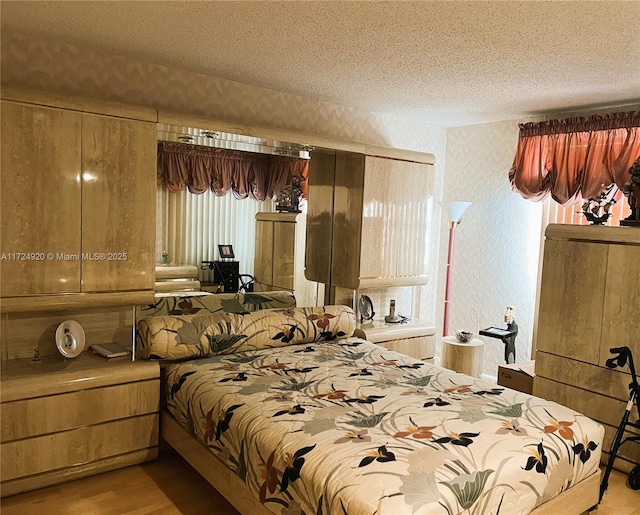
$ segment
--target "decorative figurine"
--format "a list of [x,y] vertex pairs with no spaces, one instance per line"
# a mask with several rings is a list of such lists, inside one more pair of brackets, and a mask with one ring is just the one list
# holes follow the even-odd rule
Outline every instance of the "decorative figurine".
[[610,218],[611,214],[610,212],[612,205],[616,204],[617,201],[613,198],[617,190],[615,183],[613,183],[603,189],[598,198],[588,198],[583,204],[579,213],[584,215],[590,223],[592,225],[602,225]]
[[515,363],[516,353],[515,340],[518,333],[518,327],[515,321],[515,308],[512,306],[508,306],[504,318],[504,322],[507,323],[507,330],[512,334],[504,337],[503,341],[505,344],[505,360],[507,364]]
[[299,175],[292,176],[289,184],[284,187],[277,197],[277,201],[276,210],[279,212],[292,212],[296,213],[300,212],[299,204],[302,193],[301,185],[302,179]]
[[508,306],[504,318],[504,322],[507,323],[507,328],[490,327],[479,331],[479,335],[487,336],[493,338],[500,339],[505,346],[505,351],[504,355],[506,364],[510,364],[515,363],[516,357],[516,353],[515,340],[518,333],[518,326],[515,321],[515,308],[512,306]]
[[632,213],[625,219],[620,221],[620,226],[640,226],[640,156],[632,165],[628,172],[631,176],[628,182],[626,182],[623,189],[623,193],[628,199],[628,203]]

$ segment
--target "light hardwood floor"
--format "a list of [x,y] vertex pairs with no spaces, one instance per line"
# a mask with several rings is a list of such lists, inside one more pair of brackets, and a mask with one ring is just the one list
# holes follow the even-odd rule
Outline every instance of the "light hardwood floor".
[[[154,461],[48,488],[2,499],[0,509],[3,515],[120,515],[124,514],[147,515],[153,514],[216,515],[238,515],[237,511],[173,450],[167,449]],[[614,471],[610,479],[609,488],[599,508],[592,514],[603,515],[640,515],[640,491],[633,491],[626,486],[627,475]]]

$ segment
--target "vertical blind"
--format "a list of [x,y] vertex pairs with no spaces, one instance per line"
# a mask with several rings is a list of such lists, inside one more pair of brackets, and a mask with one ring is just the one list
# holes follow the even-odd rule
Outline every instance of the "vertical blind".
[[[170,192],[164,186],[158,186],[158,221],[157,234],[163,236],[158,238],[157,254],[159,262],[163,251],[168,252],[170,263],[201,265],[202,260],[211,261],[219,259],[218,244],[233,244],[235,260],[239,261],[240,273],[253,274],[255,250],[255,217],[258,212],[272,212],[276,209],[274,202],[270,200],[259,202],[249,198],[239,200],[232,195],[217,196],[210,190],[200,194],[193,194],[188,191]],[[209,272],[202,272],[200,279],[207,281],[214,279]]]

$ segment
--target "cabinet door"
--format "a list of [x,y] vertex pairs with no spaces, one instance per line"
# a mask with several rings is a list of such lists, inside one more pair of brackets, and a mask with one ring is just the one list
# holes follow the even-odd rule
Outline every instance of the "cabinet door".
[[433,177],[430,165],[366,156],[365,168],[362,228],[362,248],[360,260],[360,281],[388,277],[409,277],[426,275],[426,265],[427,237],[431,211],[432,200],[431,193]]
[[557,240],[546,240],[545,244],[540,299],[537,350],[561,356],[567,356],[580,361],[597,364],[599,360],[603,313],[603,294],[606,290],[606,275],[608,246],[605,244]]
[[152,289],[154,284],[156,173],[156,157],[157,151],[155,125],[151,123],[91,115],[82,115],[82,251],[85,256],[82,268],[82,290],[86,292],[99,291],[119,291]]
[[[273,230],[274,222],[270,221],[264,221],[256,220],[256,253],[254,263],[254,276],[256,281],[256,291],[268,291],[273,284]],[[257,288],[260,285],[260,289]]]
[[[361,250],[365,252],[370,251],[361,247],[361,242],[363,211],[363,195],[365,167],[365,155],[346,152],[336,152],[336,164],[333,209],[333,231],[331,243],[331,285],[352,289],[358,289],[360,273]],[[307,253],[316,251],[307,247]],[[307,254],[307,263],[312,258]]]
[[608,254],[606,288],[601,292],[604,296],[604,304],[599,364],[605,366],[605,361],[611,357],[610,349],[614,347],[626,346],[630,348],[636,359],[640,360],[640,338],[638,334],[640,307],[640,246],[634,245],[621,245],[612,243],[608,245]]
[[80,291],[80,218],[81,214],[80,155],[80,113],[26,105],[2,101],[1,122],[2,137],[1,146],[1,209],[2,297]]
[[278,287],[287,290],[294,290],[294,262],[296,227],[296,222],[275,222],[273,228],[273,284]]

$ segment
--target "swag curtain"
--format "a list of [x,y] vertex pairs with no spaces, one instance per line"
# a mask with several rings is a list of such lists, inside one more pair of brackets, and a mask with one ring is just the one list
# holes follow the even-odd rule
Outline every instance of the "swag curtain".
[[159,142],[157,170],[158,184],[164,184],[170,192],[177,192],[186,189],[195,194],[202,194],[209,189],[219,196],[223,196],[230,192],[238,199],[250,197],[258,201],[274,199],[291,180],[294,175],[302,177],[303,194],[306,198],[307,186],[308,160],[274,155],[245,152],[170,142]]
[[597,198],[604,188],[613,183],[621,190],[629,179],[628,171],[640,154],[640,111],[591,116],[587,118],[573,118],[521,124],[517,149],[513,164],[509,172],[509,179],[513,189],[526,199],[540,200],[550,194],[555,201],[564,205],[578,202],[583,198]]

